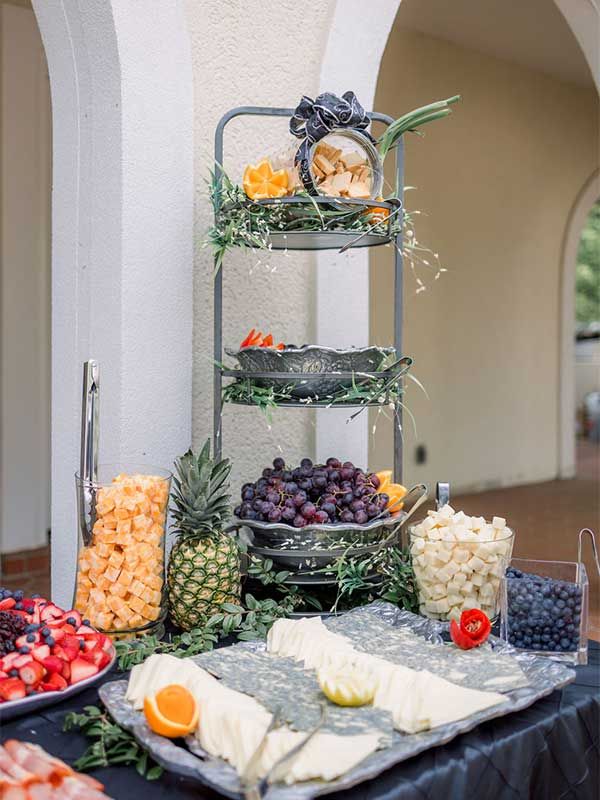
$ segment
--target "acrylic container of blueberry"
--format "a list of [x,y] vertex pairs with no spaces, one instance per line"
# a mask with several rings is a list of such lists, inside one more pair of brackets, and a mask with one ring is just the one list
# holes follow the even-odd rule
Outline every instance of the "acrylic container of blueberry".
[[538,656],[544,656],[576,665],[587,663],[587,640],[589,585],[584,562],[546,561],[514,558],[503,579],[501,587],[501,638],[520,650]]

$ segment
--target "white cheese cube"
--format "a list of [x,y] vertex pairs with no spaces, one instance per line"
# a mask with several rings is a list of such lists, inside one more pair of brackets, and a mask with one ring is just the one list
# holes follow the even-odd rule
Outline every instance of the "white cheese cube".
[[450,611],[450,606],[447,598],[444,598],[437,601],[437,609],[439,613],[445,614]]
[[474,595],[468,595],[464,597],[462,606],[464,610],[475,608],[478,608],[478,598]]
[[468,550],[460,547],[455,547],[453,554],[453,560],[459,563],[464,563],[468,561],[470,554]]
[[448,574],[451,577],[456,574],[459,570],[459,565],[451,560],[445,565],[444,569]]
[[500,517],[494,516],[492,520],[492,526],[497,529],[504,529],[506,526],[506,521],[505,519]]
[[441,539],[442,537],[440,530],[440,528],[435,528],[434,526],[428,533],[428,537],[430,541],[437,541]]
[[470,576],[472,571],[468,564],[468,562],[467,562],[460,565],[460,571],[466,575]]
[[453,508],[450,504],[447,504],[438,510],[438,514],[439,518],[444,519],[450,519],[454,516],[455,512]]
[[447,599],[450,606],[453,606],[462,605],[463,599],[464,599],[462,595],[458,594],[449,594]]
[[463,595],[467,595],[472,594],[473,587],[473,583],[470,581],[466,581],[462,586],[460,591]]
[[481,573],[476,573],[472,576],[471,580],[474,586],[476,587],[480,587],[483,585],[484,581],[484,577]]
[[465,574],[461,572],[457,572],[453,578],[453,582],[459,586],[463,586],[467,579]]
[[494,588],[490,582],[486,582],[481,586],[479,594],[480,594],[481,598],[489,598],[493,597],[495,593]]
[[422,538],[418,537],[413,539],[411,546],[411,553],[415,556],[420,554],[424,551],[425,547],[425,542]]
[[449,526],[441,529],[441,538],[444,542],[449,543],[454,543],[456,540],[456,538],[453,527]]
[[458,622],[460,618],[462,611],[460,607],[456,606],[452,608],[451,609],[448,616],[449,619],[452,619]]
[[476,555],[473,555],[467,563],[471,570],[476,573],[484,566],[484,561]]
[[432,598],[437,599],[444,597],[446,597],[447,593],[447,589],[445,585],[438,583],[433,586],[432,591]]

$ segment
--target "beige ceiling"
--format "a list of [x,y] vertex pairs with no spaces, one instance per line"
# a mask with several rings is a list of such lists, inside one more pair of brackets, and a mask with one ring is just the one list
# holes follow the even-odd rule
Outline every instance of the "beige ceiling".
[[410,29],[540,71],[572,83],[592,88],[594,84],[585,58],[561,13],[552,0],[402,0],[395,26]]

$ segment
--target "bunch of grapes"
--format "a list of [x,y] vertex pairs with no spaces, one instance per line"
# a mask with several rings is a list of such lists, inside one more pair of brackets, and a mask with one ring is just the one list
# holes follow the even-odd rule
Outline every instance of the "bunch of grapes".
[[274,458],[273,468],[265,468],[257,482],[244,484],[241,491],[241,504],[235,508],[235,515],[240,519],[289,524],[299,529],[310,524],[340,524],[355,523],[363,525],[376,518],[387,518],[390,512],[386,510],[390,498],[384,493],[377,493],[380,482],[375,473],[367,473],[350,462],[342,462],[335,458],[328,458],[325,464],[314,464],[308,457],[302,460],[299,467],[288,469],[282,458]]

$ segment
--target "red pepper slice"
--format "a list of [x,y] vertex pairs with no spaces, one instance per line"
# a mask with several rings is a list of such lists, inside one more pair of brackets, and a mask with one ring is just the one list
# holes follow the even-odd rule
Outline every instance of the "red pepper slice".
[[250,346],[250,343],[255,333],[255,329],[253,328],[252,328],[245,339],[241,342],[240,347],[240,349]]
[[284,350],[285,350],[285,344],[282,342],[281,342],[276,345],[276,349],[281,351]]
[[261,347],[272,347],[274,342],[273,337],[271,333],[270,333],[266,336],[265,336],[262,342]]

